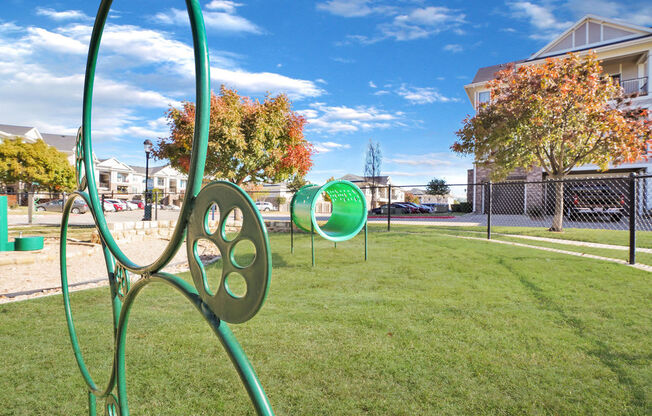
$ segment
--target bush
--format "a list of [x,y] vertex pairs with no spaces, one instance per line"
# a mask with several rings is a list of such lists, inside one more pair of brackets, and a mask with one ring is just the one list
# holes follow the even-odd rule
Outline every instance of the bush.
[[455,212],[468,213],[472,212],[473,208],[471,203],[469,202],[463,202],[459,203],[453,204],[451,206],[451,212]]

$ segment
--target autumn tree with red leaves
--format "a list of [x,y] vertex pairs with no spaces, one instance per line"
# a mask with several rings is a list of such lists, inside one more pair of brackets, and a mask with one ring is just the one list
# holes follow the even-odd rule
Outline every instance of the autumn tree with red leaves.
[[[237,91],[221,86],[219,97],[212,93],[211,100],[211,110],[205,174],[213,178],[227,180],[239,185],[246,183],[278,182],[297,176],[304,176],[312,166],[313,146],[303,138],[303,129],[306,122],[304,117],[292,111],[290,101],[284,93],[273,97],[267,96],[263,102],[238,95]],[[172,166],[184,172],[188,172],[194,129],[195,103],[184,101],[182,109],[171,107],[167,113],[167,118],[171,131],[170,137],[160,138],[153,152],[156,158],[169,160]]]
[[608,76],[602,74],[602,69],[594,53],[584,57],[570,54],[563,58],[549,59],[538,65],[523,65],[515,69],[513,65],[496,74],[496,78],[488,83],[491,96],[490,102],[481,105],[475,116],[464,119],[462,128],[456,132],[458,139],[451,148],[456,152],[475,155],[475,163],[491,167],[492,179],[501,180],[517,166],[528,169],[539,165],[555,181],[555,211],[550,231],[562,231],[564,205],[562,180],[575,167],[586,164],[595,164],[605,171],[610,164],[616,165],[641,159],[645,152],[645,143],[650,137],[651,124],[646,110],[633,107],[631,101],[625,97],[622,89]]

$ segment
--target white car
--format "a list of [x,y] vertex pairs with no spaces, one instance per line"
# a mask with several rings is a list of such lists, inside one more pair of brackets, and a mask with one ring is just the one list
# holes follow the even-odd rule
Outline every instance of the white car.
[[264,201],[258,201],[255,203],[260,212],[261,211],[270,211],[274,209],[274,207],[272,204],[272,203]]
[[103,207],[104,211],[107,212],[114,212],[115,210],[113,203],[111,203],[105,200]]
[[105,199],[105,202],[108,202],[113,204],[116,211],[123,211],[127,210],[127,206],[124,202],[117,199]]
[[130,211],[133,210],[139,209],[139,208],[138,204],[132,202],[127,200],[122,200],[122,201],[126,206],[126,210]]

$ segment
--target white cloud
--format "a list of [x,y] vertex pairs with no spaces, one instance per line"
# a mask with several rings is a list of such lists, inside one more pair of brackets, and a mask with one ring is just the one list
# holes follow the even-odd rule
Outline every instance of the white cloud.
[[593,14],[610,18],[619,19],[625,22],[648,27],[652,24],[652,3],[648,0],[631,0],[626,3],[604,0],[568,0],[565,6],[576,16],[582,16],[588,14]]
[[[160,117],[169,105],[179,106],[181,99],[192,99],[194,91],[194,61],[192,47],[172,38],[170,34],[131,25],[108,24],[105,29],[95,82],[93,102],[93,137],[97,143],[159,137],[169,134],[168,127]],[[48,30],[40,27],[20,27],[15,24],[1,23],[0,28],[0,102],[12,104],[2,106],[2,117],[5,123],[35,126],[45,132],[74,134],[80,123],[86,52],[92,28],[86,24],[74,23]],[[212,53],[211,70],[213,87],[222,83],[250,94],[285,93],[296,99],[320,95],[325,92],[313,82],[266,72],[252,73],[237,67],[232,58],[237,55]]]
[[372,88],[376,89],[377,87],[377,86],[373,81],[369,81],[369,84],[368,84],[370,88]]
[[[237,8],[240,4],[229,1],[214,1],[205,6],[208,9],[218,11],[204,11],[203,15],[205,26],[210,29],[223,32],[259,34],[263,33],[262,29],[247,19],[235,14]],[[171,25],[189,25],[188,11],[172,8],[165,12],[160,12],[153,16],[153,20],[159,23]]]
[[326,11],[332,14],[344,17],[363,17],[374,13],[379,14],[391,14],[396,13],[396,7],[387,5],[379,5],[369,0],[330,0],[323,3],[318,3],[316,7],[319,10]]
[[26,29],[28,34],[25,40],[31,45],[44,48],[51,52],[68,53],[84,55],[88,54],[88,45],[69,37],[40,28],[35,27],[31,27]]
[[315,80],[315,82],[323,84],[327,84],[329,83],[325,80],[321,78],[319,78]]
[[319,132],[332,133],[339,133],[352,132],[382,128],[387,128],[397,123],[405,114],[401,112],[390,113],[370,106],[358,106],[354,108],[345,106],[329,106],[324,103],[312,103],[309,109],[299,110],[298,112],[306,117],[308,122],[307,129]]
[[404,84],[395,92],[400,96],[404,98],[413,104],[428,104],[438,102],[456,102],[460,101],[458,98],[446,97],[433,88],[429,87],[409,87]]
[[[400,177],[424,177],[431,178],[436,177],[445,179],[450,184],[466,184],[467,180],[467,169],[472,168],[472,160],[468,158],[462,158],[453,153],[445,152],[434,152],[425,154],[397,154],[390,158],[386,158],[384,161],[388,167],[384,174]],[[461,186],[459,190],[461,194],[463,188]]]
[[536,39],[550,40],[572,25],[572,21],[561,21],[556,18],[552,12],[550,6],[543,6],[526,1],[506,3],[512,12],[512,16],[516,18],[527,19],[536,31],[530,35],[531,38]]
[[50,8],[46,8],[38,7],[36,10],[36,14],[42,16],[46,16],[54,20],[60,21],[67,20],[91,20],[91,18],[84,13],[78,10],[70,10],[60,11],[60,12]]
[[241,6],[241,3],[236,3],[232,1],[224,0],[212,0],[210,3],[206,4],[205,8],[211,10],[221,10],[228,13],[234,13],[237,7]]
[[[111,25],[106,28],[102,41],[102,47],[114,54],[127,57],[130,65],[149,65],[154,64],[160,66],[162,71],[171,72],[189,82],[194,78],[194,55],[192,47],[184,43],[171,38],[165,33],[130,25]],[[235,88],[247,93],[262,94],[269,92],[274,94],[285,93],[292,99],[297,99],[319,96],[325,92],[312,81],[292,78],[277,73],[263,72],[254,73],[234,67],[236,62],[227,57],[221,57],[213,55],[211,62],[211,81],[215,87],[224,84],[231,88]],[[61,32],[88,43],[88,34],[91,28],[87,26],[76,25],[65,29]]]
[[326,142],[313,142],[316,151],[320,153],[326,153],[334,150],[347,149],[351,148],[349,144],[344,144],[328,141]]
[[448,51],[454,53],[458,53],[463,51],[465,49],[459,44],[448,44],[443,47],[444,52],[445,51]]
[[386,90],[379,90],[375,92],[374,91],[373,95],[380,96],[390,94],[390,92]]
[[404,41],[430,37],[446,30],[457,29],[462,24],[466,22],[465,15],[457,10],[450,9],[446,7],[440,7],[430,6],[428,7],[415,9],[407,13],[396,16],[391,23],[381,24],[380,29],[384,36],[388,38],[393,38],[399,41]]

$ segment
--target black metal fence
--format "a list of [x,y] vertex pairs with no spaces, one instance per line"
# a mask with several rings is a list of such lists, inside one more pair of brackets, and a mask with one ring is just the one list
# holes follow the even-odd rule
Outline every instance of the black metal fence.
[[[598,177],[557,180],[527,181],[510,181],[490,183],[449,184],[447,189],[440,189],[440,195],[433,195],[426,185],[394,185],[360,186],[369,207],[369,223],[385,223],[388,231],[396,224],[410,224],[471,227],[475,230],[485,230],[487,238],[492,237],[492,227],[528,227],[537,229],[587,229],[621,231],[629,234],[629,261],[633,264],[636,260],[636,233],[652,231],[652,175],[633,175],[627,176]],[[120,211],[109,207],[115,201],[129,203],[125,210],[150,210],[150,219],[158,219],[160,211],[178,211],[185,194],[154,191],[148,198],[143,194],[108,192],[99,194],[107,211]],[[253,190],[247,191],[265,217],[289,220],[289,207],[293,193],[282,188],[275,191]],[[34,207],[47,202],[59,201],[62,207],[67,195],[60,193],[33,193]],[[318,201],[317,213],[325,221],[331,213],[331,205],[327,196]],[[10,205],[26,205],[30,197],[25,193],[10,195]]]

